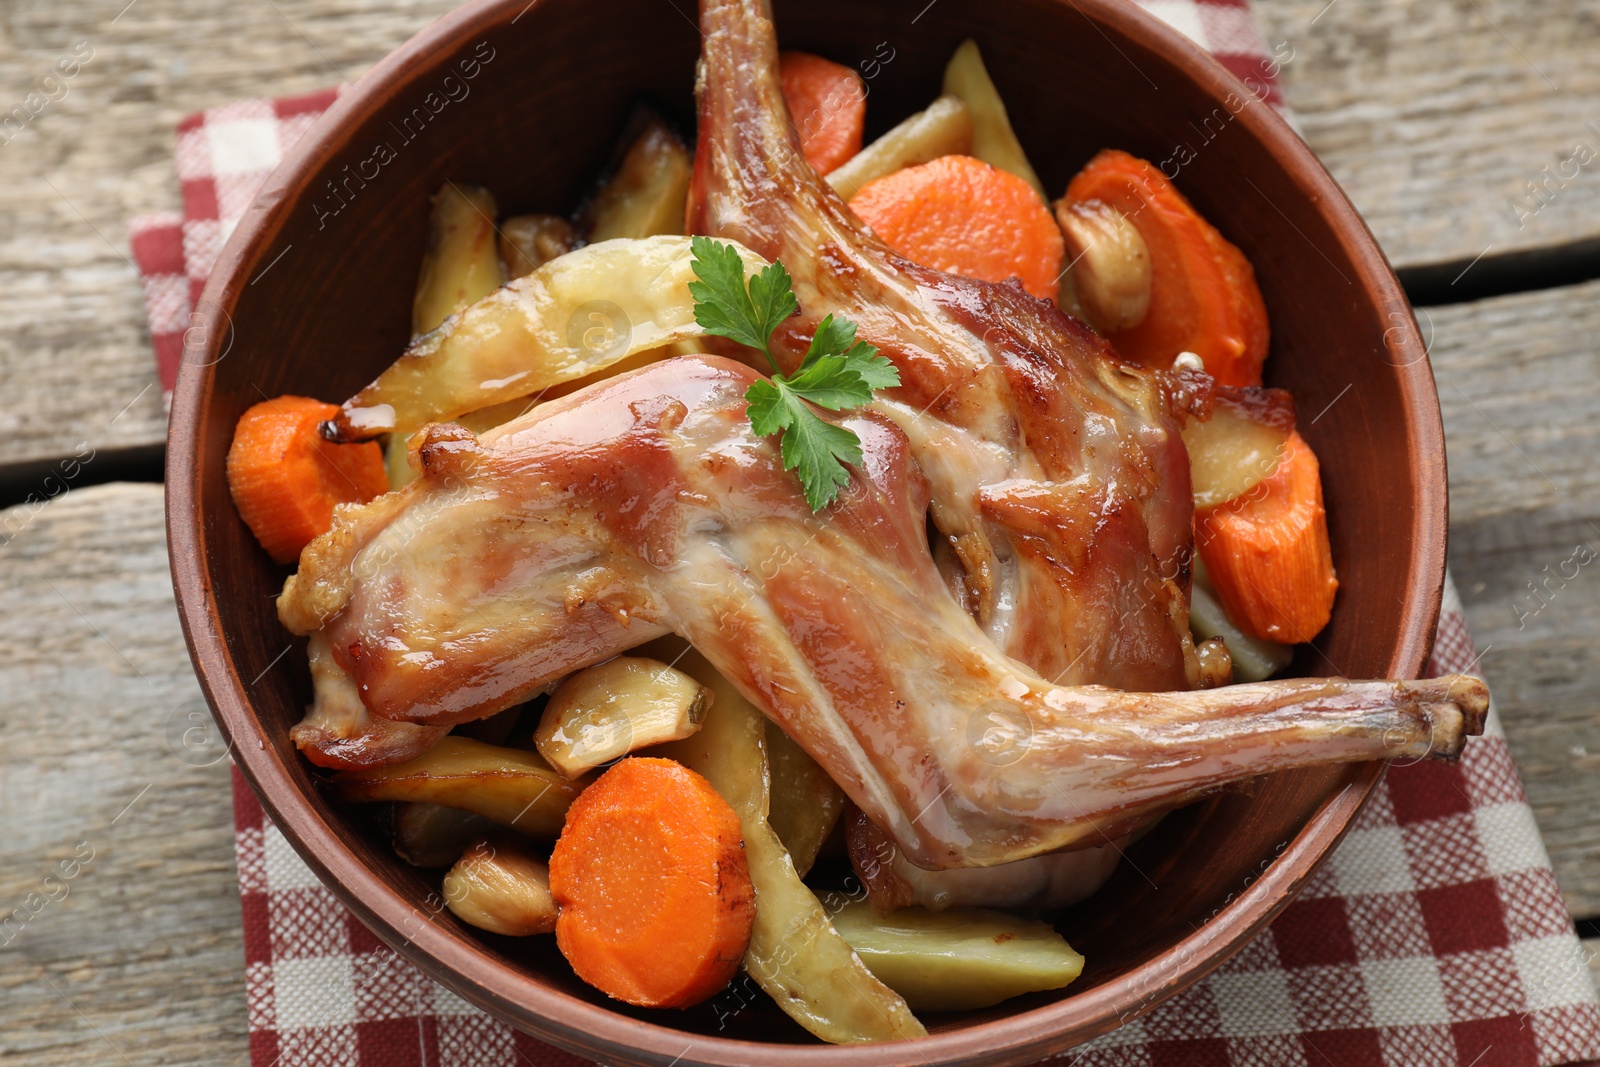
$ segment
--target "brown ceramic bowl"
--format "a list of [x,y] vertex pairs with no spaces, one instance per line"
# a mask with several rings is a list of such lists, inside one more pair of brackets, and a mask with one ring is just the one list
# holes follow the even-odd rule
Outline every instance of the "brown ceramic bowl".
[[[436,879],[407,866],[355,815],[330,803],[286,736],[309,699],[308,671],[275,618],[272,599],[287,572],[272,565],[235,514],[224,477],[224,457],[237,415],[261,398],[290,392],[340,400],[374,377],[404,346],[431,193],[447,178],[490,186],[506,212],[569,210],[607,158],[633,102],[647,94],[688,126],[699,37],[688,0],[480,0],[442,19],[381,63],[333,107],[274,174],[224,250],[202,301],[172,410],[168,477],[169,541],[178,602],[198,675],[239,763],[283,833],[339,897],[391,947],[467,999],[523,1030],[582,1054],[624,1064],[992,1064],[1025,1062],[1112,1029],[1200,978],[1265,927],[1334,846],[1382,772],[1377,763],[1280,774],[1173,814],[1135,848],[1108,888],[1061,919],[1061,930],[1089,959],[1081,980],[1062,993],[1026,996],[985,1011],[930,1017],[930,1038],[913,1044],[844,1048],[820,1045],[769,1004],[755,1004],[722,1020],[714,1009],[642,1012],[609,1000],[575,978],[547,937],[519,943],[484,936],[423,904]],[[1342,193],[1288,126],[1204,53],[1122,0],[907,1],[779,0],[780,41],[846,62],[878,60],[870,85],[870,137],[935,97],[944,61],[963,37],[977,37],[1040,176],[1056,191],[1097,148],[1117,145],[1166,166],[1199,210],[1248,253],[1263,289],[1274,329],[1268,379],[1297,396],[1304,432],[1320,455],[1341,590],[1330,627],[1296,665],[1301,673],[1416,678],[1424,663],[1439,607],[1445,557],[1445,460],[1437,396],[1409,308],[1379,249]],[[380,142],[395,158],[375,163]]]

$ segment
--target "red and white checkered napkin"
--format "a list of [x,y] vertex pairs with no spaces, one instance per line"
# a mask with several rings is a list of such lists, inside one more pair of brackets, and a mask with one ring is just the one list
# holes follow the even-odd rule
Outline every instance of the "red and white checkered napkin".
[[[1268,931],[1211,977],[1132,1023],[1066,1056],[1081,1067],[1167,1065],[1542,1067],[1600,1058],[1600,1006],[1499,725],[1492,715],[1488,735],[1470,742],[1458,766],[1425,763],[1393,768],[1326,867]],[[234,800],[247,967],[250,1041],[253,1067],[481,1067],[580,1064],[585,1062],[510,1030],[438,986],[380,943],[324,888],[273,826],[236,772]],[[134,220],[131,243],[144,277],[151,331],[165,388],[171,390],[195,302],[226,236],[284,151],[335,98],[332,91],[287,100],[243,102],[207,110],[180,124],[177,156],[186,212]],[[1141,4],[1216,53],[1237,74],[1262,84],[1271,103],[1280,104],[1275,79],[1245,0],[1141,0]],[[1453,587],[1448,592],[1429,674],[1471,670],[1477,658]]]

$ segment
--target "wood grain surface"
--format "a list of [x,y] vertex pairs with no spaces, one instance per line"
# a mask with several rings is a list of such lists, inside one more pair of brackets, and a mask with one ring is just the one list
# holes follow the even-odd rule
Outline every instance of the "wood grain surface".
[[[171,156],[175,123],[190,111],[244,97],[300,93],[351,79],[453,4],[443,0],[11,0],[0,7],[0,112],[22,101],[80,41],[93,55],[29,124],[0,149],[0,181],[9,209],[0,215],[0,320],[14,325],[0,337],[0,370],[27,401],[0,405],[0,454],[7,463],[48,460],[89,439],[103,449],[159,446],[165,426],[134,271],[127,257],[127,220],[133,215],[180,207]],[[1586,165],[1572,160],[1580,141],[1600,154],[1600,66],[1590,61],[1600,41],[1600,15],[1593,0],[1453,1],[1397,4],[1376,0],[1260,0],[1256,7],[1269,44],[1293,49],[1283,76],[1307,137],[1361,209],[1392,261],[1403,268],[1600,237],[1600,158]],[[1518,210],[1531,181],[1545,191]]]
[[1600,613],[1600,423],[1600,352],[1593,343],[1600,326],[1600,282],[1431,310],[1418,316],[1425,333],[1432,331],[1432,356],[1446,422],[1451,488],[1451,565],[1515,756],[1570,909],[1578,917],[1600,916]]
[[1403,268],[1543,248],[1600,236],[1600,13],[1595,0],[1442,0],[1398,3],[1388,0],[1257,0],[1254,6],[1268,44],[1293,51],[1281,74],[1304,135],[1364,215],[1392,262]]
[[234,857],[228,763],[199,693],[176,619],[165,553],[161,486],[114,484],[76,490],[34,513],[13,507],[0,515],[0,612],[27,640],[0,640],[0,723],[8,742],[0,753],[0,807],[7,827],[0,837],[0,913],[20,908],[32,918],[0,929],[0,1060],[32,1064],[240,1064],[247,1063],[242,932]]
[[89,51],[90,57],[31,121],[0,148],[0,185],[7,209],[0,213],[0,322],[0,366],[10,395],[0,405],[0,459],[8,465],[69,454],[85,439],[102,452],[161,443],[166,421],[149,345],[141,291],[128,252],[128,219],[135,215],[181,208],[173,162],[174,126],[188,112],[242,98],[307,92],[352,79],[454,4],[446,0],[270,0],[9,0],[0,6],[0,114],[22,102],[61,61]]
[[[214,762],[188,716],[202,707],[172,610],[157,485],[106,485],[77,490],[42,507],[0,511],[0,609],[11,622],[0,647],[0,721],[10,742],[0,757],[0,912],[59,893],[0,948],[0,1054],[31,1064],[245,1064],[243,960],[225,761]],[[444,0],[12,0],[0,6],[0,112],[20,102],[79,40],[94,51],[67,89],[0,150],[0,316],[11,328],[0,334],[0,471],[46,467],[67,483],[72,458],[158,445],[165,431],[136,276],[126,257],[129,216],[179,207],[171,155],[175,122],[192,110],[243,97],[303,92],[351,79],[452,4]],[[1600,152],[1600,7],[1592,0],[1412,0],[1256,0],[1265,36],[1295,51],[1282,75],[1305,132],[1399,267],[1458,262],[1600,238],[1600,160],[1574,164],[1579,144]],[[1600,917],[1600,696],[1600,563],[1568,564],[1580,546],[1600,552],[1600,474],[1595,466],[1600,405],[1600,284],[1439,308],[1425,314],[1446,417],[1452,496],[1452,566],[1559,879],[1574,915]],[[44,882],[48,875],[93,850],[71,880]],[[1600,940],[1584,944],[1600,977]]]

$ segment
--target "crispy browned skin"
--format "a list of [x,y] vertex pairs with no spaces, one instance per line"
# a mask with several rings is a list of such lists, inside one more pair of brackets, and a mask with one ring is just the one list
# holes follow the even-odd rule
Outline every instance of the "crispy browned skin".
[[424,474],[397,494],[339,513],[334,530],[311,545],[280,601],[280,617],[295,632],[321,631],[374,717],[437,726],[497,713],[571,671],[671,630],[683,635],[807,750],[916,863],[931,868],[995,864],[1074,844],[1095,843],[1143,815],[1232,780],[1311,763],[1457,752],[1465,735],[1480,729],[1487,698],[1480,681],[1458,678],[1419,682],[1292,681],[1191,692],[1133,693],[1097,686],[1059,687],[1002,653],[950,593],[929,552],[923,524],[930,492],[900,428],[874,412],[843,419],[862,438],[865,460],[833,508],[813,515],[770,439],[753,435],[742,398],[756,372],[731,360],[699,357],[671,360],[606,381],[546,405],[478,439],[456,427],[433,427],[421,451]]
[[[815,757],[910,860],[929,868],[998,864],[1123,833],[1142,818],[1230,781],[1314,763],[1458,752],[1465,736],[1481,730],[1488,694],[1476,678],[1416,682],[1304,680],[1188,692],[1198,673],[1185,619],[1192,502],[1177,418],[1207,399],[1208,383],[1130,369],[1081,326],[1015,288],[956,279],[901,261],[863,232],[793,148],[777,87],[770,20],[756,3],[710,0],[692,224],[785,259],[804,311],[780,330],[779,351],[792,362],[823,313],[843,314],[899,365],[904,385],[844,422],[862,437],[865,461],[836,506],[813,516],[770,440],[753,436],[742,397],[755,372],[712,356],[668,361],[576,392],[477,439],[456,427],[429,428],[418,482],[362,508],[347,509],[308,551],[279,604],[284,623],[297,632],[321,631],[373,720],[435,729],[498,712],[567,674],[671,630],[680,633]],[[303,730],[296,740],[319,754],[334,742],[372,763],[391,759],[393,745],[350,745],[358,716],[336,735]],[[941,535],[930,553],[924,522],[930,513]]]
[[758,0],[703,0],[704,43],[698,80],[699,132],[689,214],[691,232],[737,239],[764,257],[781,259],[794,278],[802,313],[778,332],[779,357],[797,363],[823,314],[845,316],[899,368],[902,384],[872,406],[902,427],[931,486],[933,522],[943,537],[953,584],[985,631],[1003,650],[1052,680],[1151,691],[1191,688],[1200,679],[1187,624],[1192,502],[1187,458],[1176,421],[1204,378],[1179,381],[1126,364],[1088,328],[1014,285],[996,285],[945,274],[907,262],[876,240],[804,159],[789,121],[777,75],[777,46],[767,4]]

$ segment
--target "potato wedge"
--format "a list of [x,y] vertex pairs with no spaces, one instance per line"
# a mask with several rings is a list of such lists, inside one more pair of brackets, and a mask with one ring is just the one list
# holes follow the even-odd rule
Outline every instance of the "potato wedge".
[[533,739],[539,752],[556,769],[571,779],[642,747],[688,738],[699,729],[712,698],[710,691],[696,680],[658,660],[641,657],[620,656],[568,676],[551,695]]
[[1218,387],[1211,417],[1204,422],[1191,420],[1181,433],[1189,455],[1196,512],[1204,511],[1251,492],[1275,470],[1294,426],[1293,398],[1286,392],[1278,389]]
[[449,910],[469,925],[507,936],[527,936],[554,932],[558,912],[549,884],[548,864],[524,846],[505,837],[475,842],[443,877],[442,894]]
[[845,796],[829,775],[775,723],[765,719],[765,734],[771,783],[768,821],[791,857],[801,878],[808,873],[824,843],[839,821],[845,808]]
[[433,199],[428,250],[424,257],[413,305],[413,334],[419,336],[433,330],[453,314],[479,301],[506,282],[497,249],[495,224],[497,209],[494,197],[486,188],[445,182]]
[[[819,1038],[836,1044],[923,1036],[926,1032],[900,997],[872,975],[832,926],[819,900],[800,879],[793,862],[767,820],[770,783],[765,752],[764,716],[696,651],[688,649],[677,666],[713,691],[715,698],[700,731],[691,738],[658,747],[652,753],[676,759],[705,776],[740,816],[750,874],[758,898],[755,923],[744,963],[748,973],[790,1017]],[[675,639],[664,639],[646,647],[670,660],[685,646]]]
[[[425,423],[448,421],[475,410],[534,394],[615,365],[630,356],[705,334],[695,320],[688,282],[693,279],[689,237],[660,236],[636,240],[607,241],[576,250],[499,289],[417,342],[376,380],[348,401],[332,424],[340,441],[365,440],[387,431],[409,435]],[[747,273],[763,269],[767,261],[737,245]]]
[[912,115],[891,129],[826,176],[825,180],[847,201],[869,182],[909,166],[920,164],[949,154],[971,154],[973,139],[973,125],[970,111],[964,101],[952,94],[938,97],[927,109]]
[[[494,221],[497,209],[493,195],[485,188],[447,182],[433,198],[428,249],[424,256],[413,304],[413,336],[420,336],[440,326],[450,316],[490,294],[506,281],[496,246]],[[407,463],[407,437],[395,433],[384,442],[385,469],[391,491],[402,487],[416,477],[416,470]]]
[[585,205],[579,216],[579,224],[591,243],[620,238],[636,239],[659,235],[680,235],[684,233],[684,212],[692,164],[687,148],[659,116],[647,112],[632,125],[640,128],[615,172]]
[[544,264],[573,250],[579,243],[577,230],[569,221],[558,216],[546,214],[529,214],[508,218],[501,224],[499,245],[501,257],[505,265],[508,278],[512,280],[525,276]]
[[689,341],[638,352],[585,376],[558,384],[541,391],[537,396],[526,396],[467,413],[457,417],[454,421],[479,435],[520,416],[538,405],[568,394],[595,382],[641,368],[657,361],[676,355],[694,354],[704,347]]
[[336,795],[344,801],[423,801],[475,813],[536,838],[553,840],[560,833],[568,806],[589,780],[570,781],[549,767],[536,753],[490,745],[452,734],[441,739],[428,753],[407,762],[385,767],[339,772],[331,780]]
[[428,868],[448,867],[457,861],[472,842],[485,837],[496,825],[484,816],[423,801],[395,804],[392,831],[392,842],[397,854],[413,866]]
[[960,98],[970,111],[973,132],[971,154],[989,164],[1017,175],[1032,185],[1043,199],[1048,199],[1041,181],[1029,162],[1012,128],[1003,102],[987,71],[976,42],[969,38],[959,46],[946,67],[942,93]]
[[390,434],[383,437],[385,471],[390,490],[396,490],[408,484],[417,477],[418,471],[410,465],[408,458],[409,448],[408,439],[402,434]]
[[976,909],[931,912],[921,908],[905,908],[880,917],[866,901],[848,901],[830,912],[835,927],[877,977],[904,997],[908,1004],[920,1012],[984,1008],[1024,993],[1064,988],[1080,975],[1085,960],[1048,924],[1001,912]]

